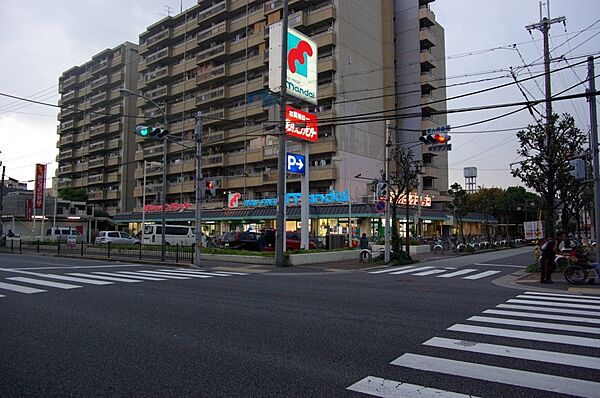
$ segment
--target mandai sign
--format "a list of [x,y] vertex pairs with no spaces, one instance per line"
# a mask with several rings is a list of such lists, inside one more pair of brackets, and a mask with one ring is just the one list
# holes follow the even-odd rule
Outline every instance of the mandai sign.
[[[309,204],[324,204],[347,203],[349,200],[349,191],[347,190],[339,192],[339,191],[332,190],[326,194],[309,194]],[[245,207],[272,206],[277,206],[277,198],[268,198],[264,199],[246,200],[243,202]],[[301,202],[302,194],[300,193],[286,193],[286,204],[297,204]]]

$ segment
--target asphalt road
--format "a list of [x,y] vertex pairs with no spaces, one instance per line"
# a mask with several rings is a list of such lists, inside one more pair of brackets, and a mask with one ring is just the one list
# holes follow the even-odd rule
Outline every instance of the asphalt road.
[[[574,299],[570,297],[521,295],[521,291],[491,284],[492,279],[517,271],[525,260],[524,253],[506,252],[502,255],[480,255],[431,263],[433,267],[420,272],[446,267],[454,269],[428,275],[357,272],[320,274],[273,273],[259,274],[177,271],[146,265],[18,255],[0,254],[0,362],[0,396],[118,396],[309,397],[368,396],[356,390],[379,396],[411,396],[406,391],[420,391],[422,397],[445,396],[429,389],[488,397],[558,397],[557,390],[583,396],[589,391],[600,392],[600,346],[599,342],[600,302],[597,298]],[[442,274],[477,265],[477,269],[502,271],[479,279],[463,279],[470,274],[444,278]],[[554,309],[570,317],[582,308],[589,313],[576,321],[553,321]],[[519,315],[481,313],[487,311],[523,312]],[[535,338],[519,336],[523,332],[536,332]],[[528,317],[525,313],[541,315],[544,319]],[[522,348],[539,350],[521,353]],[[544,361],[526,359],[541,356]],[[557,338],[559,342],[540,342]],[[511,346],[510,351],[496,346]],[[529,309],[504,308],[499,305]]]

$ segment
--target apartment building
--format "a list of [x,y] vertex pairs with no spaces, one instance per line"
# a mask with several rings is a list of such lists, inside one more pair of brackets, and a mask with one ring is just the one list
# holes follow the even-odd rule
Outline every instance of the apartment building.
[[[413,147],[417,159],[422,159],[422,185],[423,193],[433,197],[433,208],[444,210],[443,205],[448,199],[448,152],[430,152],[427,145],[415,145],[423,130],[447,125],[447,115],[432,115],[432,111],[446,110],[446,82],[444,36],[444,29],[436,20],[430,5],[434,0],[393,0],[394,11],[384,15],[394,15],[395,43],[395,64],[394,71],[396,83],[396,107],[399,108],[398,115],[420,113],[421,116],[397,119],[395,141]],[[392,23],[388,18],[388,30]],[[388,48],[392,45],[388,42]]]
[[91,60],[80,66],[76,66],[64,72],[59,79],[59,90],[61,94],[57,145],[59,152],[56,160],[59,164],[56,173],[58,189],[69,187],[87,189],[89,203],[95,204],[97,209],[103,209],[110,215],[133,210],[134,206],[133,198],[135,162],[135,141],[133,132],[135,128],[136,103],[134,97],[123,97],[119,91],[120,87],[137,91],[137,71],[139,59],[137,45],[126,42],[114,48],[105,50],[93,56]]
[[[194,202],[194,115],[201,111],[203,118],[203,174],[217,181],[217,197],[206,207],[223,207],[228,192],[240,192],[243,200],[276,197],[277,163],[278,154],[273,96],[268,92],[268,61],[269,25],[282,19],[282,1],[240,0],[199,0],[197,5],[175,16],[165,18],[148,27],[139,37],[140,56],[138,90],[165,109],[171,138],[182,141],[168,143],[168,202]],[[289,25],[309,36],[318,43],[318,106],[296,103],[297,107],[317,115],[320,120],[318,143],[310,144],[310,193],[325,193],[332,189],[349,190],[351,199],[355,201],[367,193],[366,183],[352,177],[358,174],[377,176],[382,168],[384,145],[384,122],[339,123],[346,117],[383,109],[384,70],[381,22],[384,2],[349,0],[289,0]],[[141,210],[143,193],[142,182],[146,174],[146,203],[157,202],[162,188],[162,166],[145,166],[147,161],[162,161],[163,144],[145,142],[138,136],[135,157],[137,161],[135,197],[137,210]],[[163,124],[161,113],[150,103],[140,98],[137,104],[146,124],[158,126]],[[288,175],[288,192],[300,192],[300,182],[298,176]],[[298,145],[290,141],[288,151],[298,151]]]

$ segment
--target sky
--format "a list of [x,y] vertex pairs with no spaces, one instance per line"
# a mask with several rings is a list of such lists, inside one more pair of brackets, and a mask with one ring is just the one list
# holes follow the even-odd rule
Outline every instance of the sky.
[[[166,4],[178,13],[181,6],[185,9],[197,4],[195,0],[52,0],[0,0],[0,24],[4,32],[0,37],[2,56],[0,63],[0,92],[55,104],[59,101],[58,78],[63,71],[86,62],[96,53],[126,41],[137,43],[139,34],[167,14]],[[438,0],[430,5],[439,23],[445,27],[446,67],[449,98],[477,90],[511,82],[510,67],[516,68],[517,80],[544,72],[541,60],[543,45],[541,32],[535,30],[529,33],[525,26],[540,21],[539,0]],[[454,128],[451,135],[453,148],[449,155],[449,183],[458,182],[464,185],[463,167],[478,167],[477,185],[504,187],[522,184],[510,175],[509,164],[518,160],[516,131],[535,121],[526,110],[494,121],[463,128]],[[0,159],[6,167],[7,176],[23,181],[33,180],[35,163],[48,163],[48,177],[53,176],[56,166],[57,108],[29,104],[0,96]],[[555,23],[551,29],[552,69],[567,68],[552,75],[552,90],[555,94],[585,79],[587,72],[585,65],[567,67],[586,59],[574,57],[600,52],[600,2],[596,0],[551,0],[551,18],[566,16],[566,27]],[[522,101],[526,98],[515,84],[505,88],[449,101],[448,109]],[[568,112],[574,116],[577,124],[584,131],[589,130],[589,105],[584,99],[555,103],[554,110],[558,113]],[[513,108],[450,114],[447,119],[452,127],[481,121],[506,113]],[[543,77],[522,83],[522,90],[529,99],[543,99]],[[580,85],[567,93],[583,93],[586,87]],[[489,78],[495,79],[478,83],[468,82]],[[543,114],[545,108],[541,105],[535,108]],[[505,132],[488,131],[500,129],[513,129]],[[529,69],[522,68],[524,64],[532,64]],[[568,61],[558,60],[564,55]]]

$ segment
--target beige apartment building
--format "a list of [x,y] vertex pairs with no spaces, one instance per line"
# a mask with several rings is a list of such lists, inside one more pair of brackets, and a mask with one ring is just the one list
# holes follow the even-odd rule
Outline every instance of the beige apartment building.
[[59,90],[61,97],[59,104],[62,108],[58,116],[59,123],[58,130],[59,138],[57,145],[59,152],[57,159],[56,184],[58,189],[69,187],[87,189],[89,203],[111,215],[133,210],[134,206],[133,198],[135,161],[135,142],[134,137],[136,108],[135,99],[121,96],[119,88],[137,89],[137,70],[139,58],[137,45],[126,42],[112,49],[107,49],[93,56],[90,61],[65,71],[59,79]]

